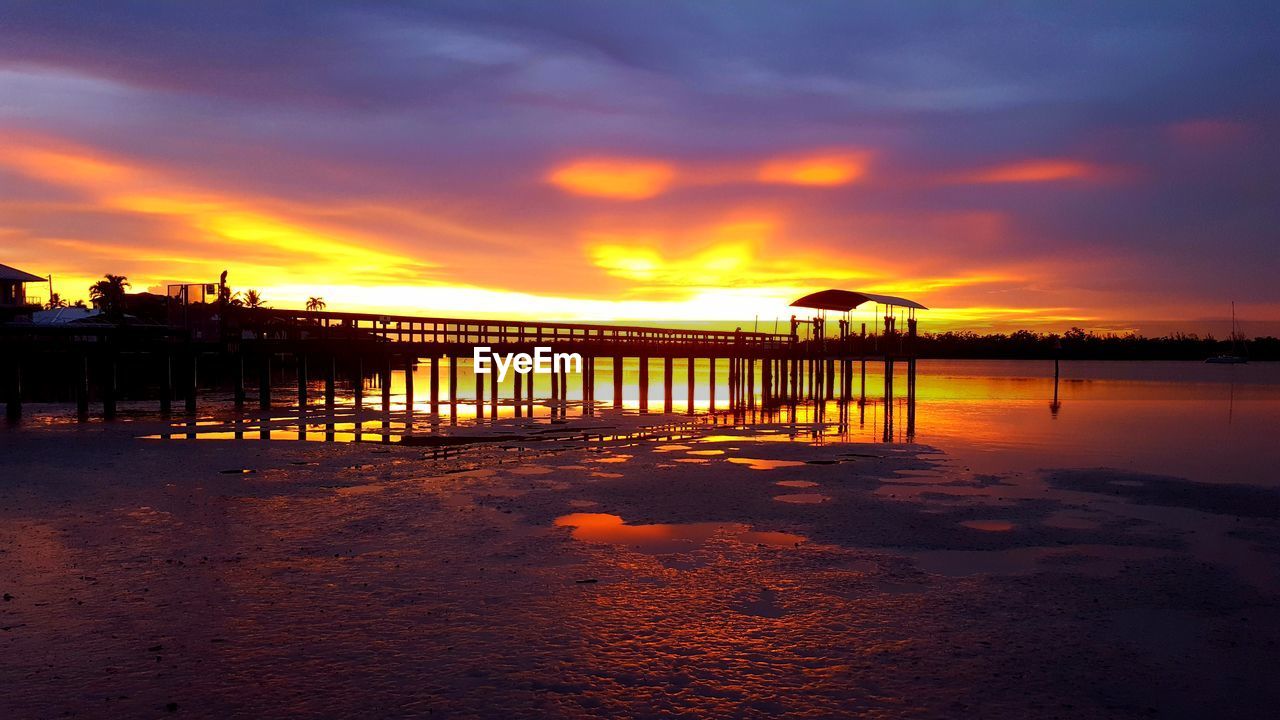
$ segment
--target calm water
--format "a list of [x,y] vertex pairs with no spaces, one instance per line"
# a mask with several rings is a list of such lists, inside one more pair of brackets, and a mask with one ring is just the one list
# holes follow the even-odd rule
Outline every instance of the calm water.
[[[1056,400],[1052,361],[919,361],[914,422],[909,424],[905,367],[897,370],[893,401],[886,406],[879,364],[867,364],[866,404],[829,402],[822,408],[801,405],[795,414],[749,412],[721,422],[794,425],[796,439],[826,442],[914,442],[938,447],[963,467],[979,473],[1021,472],[1050,467],[1106,467],[1183,477],[1200,481],[1280,485],[1280,363],[1221,366],[1192,362],[1062,362]],[[202,398],[200,419],[174,415],[175,438],[193,432],[200,438],[263,437],[288,440],[398,440],[410,426],[415,434],[437,432],[449,423],[450,404],[442,402],[443,421],[431,418],[428,401],[429,365],[415,372],[416,395],[412,414],[406,409],[403,374],[393,375],[390,421],[381,411],[380,389],[365,390],[365,418],[358,429],[352,421],[350,395],[339,397],[339,417],[324,415],[317,384],[301,425],[297,407],[278,406],[265,426],[252,414],[233,420],[226,395],[210,394]],[[476,420],[474,377],[465,365],[460,370],[457,421],[462,426],[492,422],[493,412],[486,396],[485,420]],[[607,418],[612,411],[611,365],[604,360],[597,365],[597,414]],[[638,412],[638,368],[633,360],[624,367],[624,414]],[[662,363],[655,360],[650,369],[649,411],[658,414],[663,408]],[[696,368],[695,406],[701,414],[711,408],[706,360]],[[677,362],[673,379],[675,412],[681,413],[687,408],[685,363]],[[31,408],[33,422],[71,420],[69,407],[36,405]],[[579,377],[569,377],[568,407],[557,412],[571,419],[582,414]],[[499,418],[513,417],[511,380],[501,386]],[[723,410],[728,396],[724,363],[717,370],[716,408]],[[125,404],[123,410],[138,409],[134,417],[150,417],[155,403]],[[546,376],[536,377],[536,395],[541,400],[550,394]],[[540,403],[533,412],[538,422],[548,422],[553,410]],[[447,372],[441,367],[441,393],[447,393]],[[275,396],[281,403],[293,395],[282,388]],[[859,395],[859,378],[855,371],[853,394]]]

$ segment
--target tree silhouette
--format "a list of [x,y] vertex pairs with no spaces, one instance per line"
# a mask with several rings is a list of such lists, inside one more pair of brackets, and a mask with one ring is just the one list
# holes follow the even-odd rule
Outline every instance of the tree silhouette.
[[306,311],[323,311],[327,306],[322,297],[310,297],[306,302]]
[[251,309],[265,307],[265,301],[260,292],[255,289],[249,289],[244,292],[242,300],[244,306]]
[[46,309],[59,309],[68,307],[68,303],[57,293],[52,293],[49,300],[46,305]]
[[119,315],[122,311],[126,289],[131,285],[126,276],[120,275],[106,274],[103,279],[96,282],[89,287],[89,296],[94,305],[107,315]]

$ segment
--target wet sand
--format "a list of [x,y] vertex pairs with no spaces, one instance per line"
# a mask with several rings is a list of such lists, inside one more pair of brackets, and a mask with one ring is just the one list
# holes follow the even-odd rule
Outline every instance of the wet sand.
[[[1270,676],[1280,649],[1280,496],[1271,490],[1091,468],[1061,468],[1007,476],[970,473],[927,446],[818,442],[787,427],[703,427],[646,439],[488,442],[447,458],[423,446],[295,442],[146,440],[146,422],[0,430],[0,672],[2,717],[482,716],[933,717],[1254,717],[1271,712],[1280,695]],[[634,417],[577,420],[593,436],[639,423]],[[514,437],[529,430],[500,422]]]

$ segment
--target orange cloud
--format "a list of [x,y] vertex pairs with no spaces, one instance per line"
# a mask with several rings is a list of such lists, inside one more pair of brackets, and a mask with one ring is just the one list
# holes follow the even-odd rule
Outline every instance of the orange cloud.
[[599,158],[574,161],[556,168],[548,175],[547,180],[562,189],[575,194],[626,200],[640,200],[654,197],[666,191],[675,178],[676,172],[672,165],[663,161],[620,158]]
[[759,170],[756,177],[760,182],[812,186],[839,186],[857,181],[865,175],[870,158],[870,153],[859,151],[842,151],[779,158],[766,162]]
[[1030,183],[1087,180],[1100,178],[1107,173],[1106,169],[1094,164],[1068,159],[1035,159],[984,168],[954,176],[949,181],[964,184]]

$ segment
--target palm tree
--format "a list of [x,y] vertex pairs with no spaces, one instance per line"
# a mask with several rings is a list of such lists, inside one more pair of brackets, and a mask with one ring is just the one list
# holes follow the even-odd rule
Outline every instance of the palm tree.
[[46,306],[47,309],[59,309],[68,307],[68,302],[61,298],[60,294],[55,292],[51,294]]
[[309,311],[317,311],[316,312],[324,310],[327,306],[322,297],[310,297],[306,302],[306,310]]
[[89,296],[94,305],[102,310],[104,314],[112,315],[121,313],[126,289],[131,286],[126,276],[106,274],[103,279],[96,282],[89,287]]
[[244,292],[242,300],[244,306],[251,309],[265,307],[265,301],[260,292],[255,289],[249,289]]

